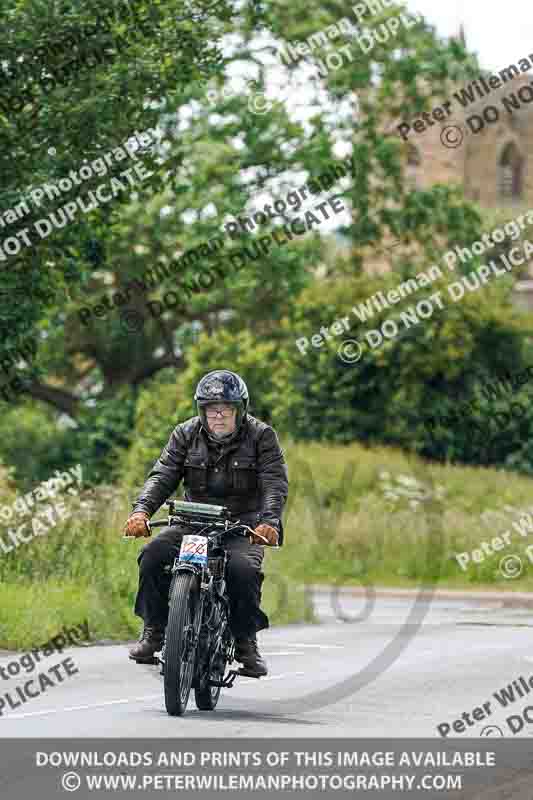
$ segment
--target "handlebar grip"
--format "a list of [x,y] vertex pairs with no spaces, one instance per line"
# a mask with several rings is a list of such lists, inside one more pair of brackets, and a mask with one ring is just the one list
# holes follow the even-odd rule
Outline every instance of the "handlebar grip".
[[133,536],[123,535],[122,538],[124,540],[135,540],[139,538],[149,538],[151,535],[151,528],[159,523],[152,523],[148,520],[145,521],[147,530],[147,534],[143,536]]

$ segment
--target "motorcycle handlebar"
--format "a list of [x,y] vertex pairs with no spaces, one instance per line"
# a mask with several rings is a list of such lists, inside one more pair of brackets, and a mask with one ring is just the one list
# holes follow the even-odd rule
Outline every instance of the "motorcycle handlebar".
[[252,533],[254,532],[250,526],[234,521],[230,527],[226,528],[224,523],[217,521],[213,522],[205,521],[200,522],[196,520],[187,520],[186,518],[171,515],[167,518],[153,522],[146,520],[146,525],[149,530],[155,527],[171,526],[177,522],[182,522],[185,524],[192,521],[196,527],[206,527],[210,525],[220,529],[217,533],[223,533],[227,531],[233,533],[240,535],[247,535],[246,531]]
[[[235,522],[233,527],[221,529],[218,533],[230,532],[237,535],[248,536],[252,534],[261,538],[268,544],[268,540],[261,535],[256,533],[252,527],[242,523]],[[177,517],[168,517],[168,518],[151,522],[147,519],[145,523],[148,530],[148,536],[150,536],[152,528],[170,526],[176,521]],[[137,537],[123,535],[122,539],[130,540]],[[204,526],[205,527],[211,523],[206,522]],[[217,525],[217,523],[213,523],[212,524]]]
[[168,526],[169,525],[169,521],[168,519],[166,520],[161,520],[153,522],[150,522],[150,520],[147,520],[146,523],[148,530],[151,530],[151,528],[158,527]]

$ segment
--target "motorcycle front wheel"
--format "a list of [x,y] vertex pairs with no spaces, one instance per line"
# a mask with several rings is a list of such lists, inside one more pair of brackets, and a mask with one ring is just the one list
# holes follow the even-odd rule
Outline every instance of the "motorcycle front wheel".
[[179,716],[185,713],[190,693],[194,672],[196,646],[194,641],[200,602],[199,579],[197,575],[188,572],[177,574],[174,579],[170,595],[168,621],[167,625],[164,667],[164,686],[166,711],[172,716]]

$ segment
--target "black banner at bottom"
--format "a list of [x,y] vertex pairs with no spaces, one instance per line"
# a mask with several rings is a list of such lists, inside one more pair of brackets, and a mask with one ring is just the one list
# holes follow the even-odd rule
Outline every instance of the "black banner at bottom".
[[367,797],[392,798],[402,795],[428,799],[449,795],[464,799],[502,800],[508,798],[530,800],[533,795],[533,757],[531,740],[472,739],[441,742],[427,739],[186,739],[133,739],[1,739],[0,744],[0,795],[9,800],[25,800],[35,796],[42,800],[71,794],[79,798],[97,798],[112,793],[114,797],[131,798],[181,794],[202,799],[220,797],[221,792],[240,797],[261,797],[273,792],[289,792],[301,796],[339,797],[348,793]]

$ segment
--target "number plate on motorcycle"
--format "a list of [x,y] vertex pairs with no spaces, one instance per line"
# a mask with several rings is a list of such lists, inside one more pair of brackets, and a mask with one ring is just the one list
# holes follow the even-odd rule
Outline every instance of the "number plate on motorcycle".
[[192,535],[188,534],[183,536],[179,557],[179,561],[198,564],[202,566],[207,566],[208,556],[208,540],[205,536]]

